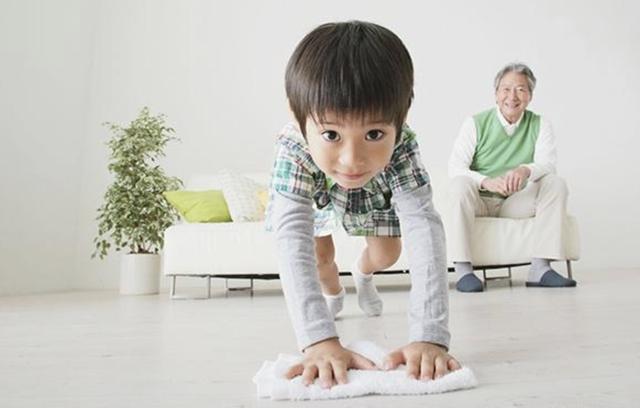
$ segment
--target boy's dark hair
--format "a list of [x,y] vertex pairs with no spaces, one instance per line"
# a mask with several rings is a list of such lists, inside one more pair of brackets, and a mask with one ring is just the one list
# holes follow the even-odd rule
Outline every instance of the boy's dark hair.
[[357,21],[322,24],[305,36],[296,48],[288,63],[285,76],[286,92],[292,110],[306,138],[306,120],[309,115],[315,115],[321,121],[329,111],[339,116],[354,115],[364,119],[367,115],[396,125],[398,139],[413,97],[413,65],[409,53],[400,39],[388,29],[373,23]]

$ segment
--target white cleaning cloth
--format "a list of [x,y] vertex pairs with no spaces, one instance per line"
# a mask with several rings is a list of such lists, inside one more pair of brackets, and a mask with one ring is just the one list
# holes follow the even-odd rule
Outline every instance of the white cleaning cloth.
[[[375,394],[384,395],[413,395],[439,393],[476,387],[477,381],[471,369],[467,367],[463,367],[435,380],[423,381],[410,378],[406,375],[405,367],[401,366],[394,370],[387,371],[379,370],[362,370],[352,369],[348,370],[348,383],[336,385],[328,389],[322,388],[318,380],[308,386],[304,386],[301,375],[289,380],[283,376],[289,368],[303,359],[299,356],[280,354],[276,361],[265,361],[252,380],[257,386],[258,397],[281,400],[337,399]],[[388,352],[371,342],[367,341],[361,341],[349,344],[347,348],[366,357],[380,367]]]

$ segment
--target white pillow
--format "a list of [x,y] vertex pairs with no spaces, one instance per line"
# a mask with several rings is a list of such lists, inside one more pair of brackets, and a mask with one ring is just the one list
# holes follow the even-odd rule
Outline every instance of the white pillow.
[[252,222],[264,220],[264,208],[259,199],[259,191],[267,190],[267,186],[262,185],[249,178],[235,174],[228,170],[221,171],[221,181],[222,191],[226,201],[231,217],[234,222]]

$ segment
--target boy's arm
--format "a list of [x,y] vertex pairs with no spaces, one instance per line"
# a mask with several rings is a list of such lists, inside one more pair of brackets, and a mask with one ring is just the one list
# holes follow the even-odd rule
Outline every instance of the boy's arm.
[[426,184],[412,190],[394,193],[393,198],[399,218],[405,247],[407,251],[410,269],[411,283],[409,314],[409,342],[424,341],[441,345],[448,349],[450,338],[448,327],[448,286],[446,260],[445,236],[442,222],[432,203],[432,193],[430,184]]
[[312,200],[291,193],[279,191],[272,191],[272,197],[271,220],[276,239],[277,253],[280,277],[289,313],[293,326],[299,348],[303,350],[314,343],[337,336],[335,325],[322,294],[317,275],[314,244],[313,225],[313,211]]

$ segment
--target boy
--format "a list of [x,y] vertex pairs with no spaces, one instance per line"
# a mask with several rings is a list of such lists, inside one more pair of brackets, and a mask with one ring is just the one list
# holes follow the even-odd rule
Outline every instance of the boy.
[[333,319],[341,310],[345,293],[339,282],[331,232],[334,223],[338,220],[350,235],[365,235],[367,245],[352,269],[360,307],[369,317],[382,313],[382,302],[372,281],[373,272],[394,265],[401,252],[400,230],[404,238],[410,265],[412,286],[410,294],[409,327],[409,344],[391,353],[382,368],[391,369],[406,363],[408,375],[424,380],[438,377],[461,366],[447,352],[450,336],[448,329],[448,292],[444,235],[441,220],[432,204],[429,177],[422,164],[414,134],[404,123],[413,97],[413,68],[410,56],[400,39],[386,28],[371,23],[352,21],[321,25],[306,36],[294,51],[286,70],[286,91],[291,110],[297,123],[286,126],[277,140],[277,153],[272,177],[267,225],[276,234],[281,282],[298,343],[305,356],[303,363],[290,367],[288,379],[301,374],[306,385],[318,377],[323,387],[346,383],[348,368],[374,369],[372,361],[341,347]]

